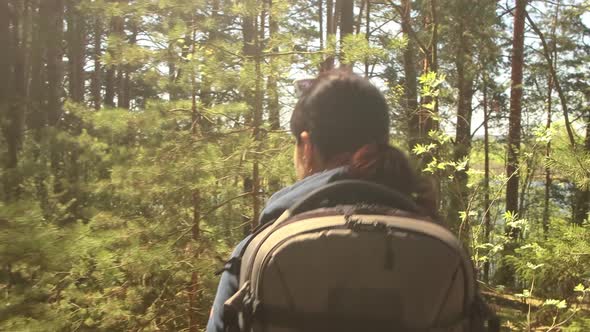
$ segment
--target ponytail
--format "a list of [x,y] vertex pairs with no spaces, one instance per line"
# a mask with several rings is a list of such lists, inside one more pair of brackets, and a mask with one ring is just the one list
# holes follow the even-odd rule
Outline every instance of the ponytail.
[[387,186],[413,199],[422,210],[425,215],[437,220],[437,201],[435,192],[431,183],[425,178],[418,174],[410,164],[409,160],[403,152],[397,148],[384,143],[374,143],[364,145],[355,152],[350,159],[349,166],[349,174],[354,178],[376,182]]

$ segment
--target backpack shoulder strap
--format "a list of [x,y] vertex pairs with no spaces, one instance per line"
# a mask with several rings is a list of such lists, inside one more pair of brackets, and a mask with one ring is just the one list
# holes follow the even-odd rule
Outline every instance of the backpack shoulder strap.
[[280,221],[285,219],[289,216],[286,210],[278,219],[274,221],[268,222],[257,227],[252,234],[248,235],[243,241],[240,248],[236,248],[236,252],[234,252],[231,256],[225,263],[223,267],[215,272],[215,275],[219,275],[226,271],[238,276],[239,277],[240,273],[240,269],[242,258],[245,252],[249,245],[256,236],[263,231],[274,224]]

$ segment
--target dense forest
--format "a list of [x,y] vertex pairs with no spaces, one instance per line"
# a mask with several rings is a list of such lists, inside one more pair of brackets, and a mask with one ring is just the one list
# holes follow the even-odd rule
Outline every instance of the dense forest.
[[296,98],[292,81],[344,65],[374,82],[390,101],[392,143],[405,150],[438,188],[440,213],[472,254],[483,292],[501,316],[505,330],[550,331],[590,331],[590,2],[583,0],[313,0],[0,0],[0,331],[203,331],[218,280],[215,274],[238,241],[253,228],[268,196],[295,181],[292,159],[294,140],[288,131],[288,121]]

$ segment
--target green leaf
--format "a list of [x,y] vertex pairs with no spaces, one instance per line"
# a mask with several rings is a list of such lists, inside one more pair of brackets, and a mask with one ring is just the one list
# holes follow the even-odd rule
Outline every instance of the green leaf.
[[525,289],[524,291],[523,289],[523,292],[519,294],[515,294],[516,297],[523,298],[530,298],[531,296],[531,294],[529,290]]
[[529,262],[528,261],[527,266],[528,268],[532,270],[536,270],[545,265],[543,264],[539,264],[535,265]]

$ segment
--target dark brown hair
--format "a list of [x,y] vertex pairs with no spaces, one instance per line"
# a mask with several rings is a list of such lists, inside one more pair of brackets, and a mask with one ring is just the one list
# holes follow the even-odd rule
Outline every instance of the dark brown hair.
[[334,70],[322,74],[310,84],[302,94],[296,105],[290,121],[290,130],[299,143],[300,134],[305,130],[309,133],[311,142],[315,145],[322,160],[349,166],[348,172],[352,177],[381,183],[410,197],[423,209],[424,214],[436,218],[437,203],[432,186],[427,182],[414,170],[405,154],[401,150],[389,145],[389,109],[382,93],[366,79],[344,70]]

